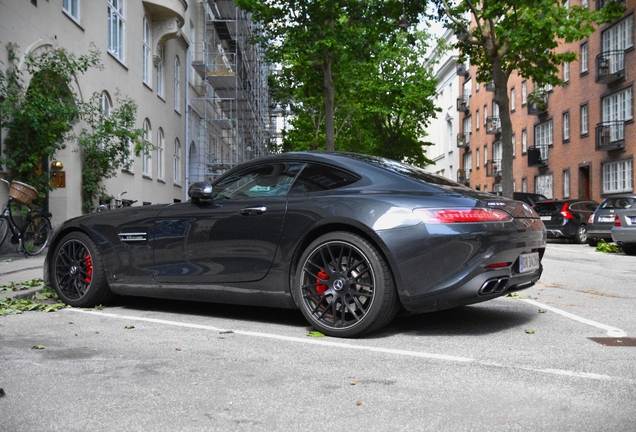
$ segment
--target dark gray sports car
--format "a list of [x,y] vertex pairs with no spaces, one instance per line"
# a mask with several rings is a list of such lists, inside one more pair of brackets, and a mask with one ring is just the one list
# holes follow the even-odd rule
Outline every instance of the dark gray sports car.
[[189,188],[190,202],[127,208],[70,219],[57,229],[50,245],[43,276],[68,305],[88,308],[106,302],[115,294],[300,309],[312,326],[330,336],[351,337],[374,331],[390,322],[399,311],[414,313],[439,310],[485,301],[532,286],[542,274],[541,260],[546,246],[546,231],[537,214],[527,204],[475,191],[449,180],[399,162],[360,154],[303,152],[282,154],[258,159],[233,168],[213,183],[195,183]]

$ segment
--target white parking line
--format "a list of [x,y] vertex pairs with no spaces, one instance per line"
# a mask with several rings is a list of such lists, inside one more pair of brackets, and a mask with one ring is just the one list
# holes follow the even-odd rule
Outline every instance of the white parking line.
[[626,337],[627,333],[621,329],[593,321],[570,313],[535,301],[530,299],[526,299],[522,298],[521,300],[534,305],[541,308],[548,310],[584,324],[599,328],[607,331],[607,335],[611,337]]
[[555,369],[540,369],[521,365],[501,364],[485,361],[478,361],[473,358],[404,350],[358,345],[321,339],[292,337],[258,332],[224,329],[210,326],[158,319],[125,315],[73,308],[68,308],[61,311],[76,312],[99,316],[132,321],[139,321],[181,327],[198,329],[219,332],[226,332],[246,336],[280,340],[289,342],[331,347],[342,349],[351,349],[388,354],[432,359],[463,363],[470,363],[488,367],[516,369],[539,373],[564,376],[594,380],[632,382],[636,383],[636,381],[628,379],[599,374]]

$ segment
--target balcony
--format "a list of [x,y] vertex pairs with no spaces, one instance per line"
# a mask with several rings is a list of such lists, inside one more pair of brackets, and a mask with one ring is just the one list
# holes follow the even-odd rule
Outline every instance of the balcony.
[[152,21],[157,22],[169,21],[173,19],[177,20],[179,28],[182,27],[185,21],[185,13],[188,7],[188,4],[186,0],[144,0],[143,3],[144,4],[148,15]]
[[595,81],[601,83],[608,84],[625,78],[625,54],[624,50],[613,50],[611,51],[606,51],[596,56],[596,74]]
[[609,121],[607,122],[599,123],[596,127],[596,150],[601,151],[608,151],[621,149],[625,148],[625,121]]
[[543,167],[548,166],[548,157],[547,148],[542,149],[542,146],[535,146],[527,148],[528,163],[528,167],[536,166]]
[[497,159],[492,159],[494,160],[489,160],[485,162],[486,176],[489,177],[501,177],[501,160]]
[[457,98],[457,111],[462,112],[469,112],[469,109],[470,95],[466,95],[468,96],[461,96]]
[[471,132],[465,132],[463,133],[458,133],[457,138],[457,147],[460,148],[469,148],[470,144],[470,140]]
[[495,92],[495,85],[494,81],[490,81],[492,82],[485,83],[484,86],[485,90],[491,92]]
[[467,76],[469,75],[469,71],[468,67],[464,64],[458,64],[457,67],[457,75],[462,76]]
[[548,93],[544,91],[534,91],[528,95],[527,103],[528,115],[541,115],[546,113],[548,109]]
[[497,115],[493,117],[488,117],[486,120],[486,133],[492,135],[496,135],[501,133],[501,124],[500,119]]
[[468,186],[470,185],[470,179],[469,181],[470,175],[470,169],[467,173],[467,171],[463,169],[459,169],[458,171],[457,169],[457,182],[465,185]]

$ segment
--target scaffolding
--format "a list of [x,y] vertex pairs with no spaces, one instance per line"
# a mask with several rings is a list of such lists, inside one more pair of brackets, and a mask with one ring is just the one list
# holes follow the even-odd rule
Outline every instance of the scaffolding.
[[250,14],[236,6],[233,0],[209,0],[203,3],[203,16],[201,42],[194,44],[192,66],[202,81],[200,94],[190,101],[201,117],[196,131],[201,149],[206,155],[200,159],[198,170],[206,180],[211,180],[239,163],[267,155],[272,131],[267,80],[270,71],[258,44],[251,43],[252,35],[259,31],[258,25],[251,20]]

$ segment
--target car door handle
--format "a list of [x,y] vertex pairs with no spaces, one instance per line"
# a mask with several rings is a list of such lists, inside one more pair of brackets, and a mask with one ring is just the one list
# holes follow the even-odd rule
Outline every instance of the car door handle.
[[248,216],[259,215],[265,213],[267,209],[264,205],[259,207],[250,207],[242,209],[240,212],[241,215]]

